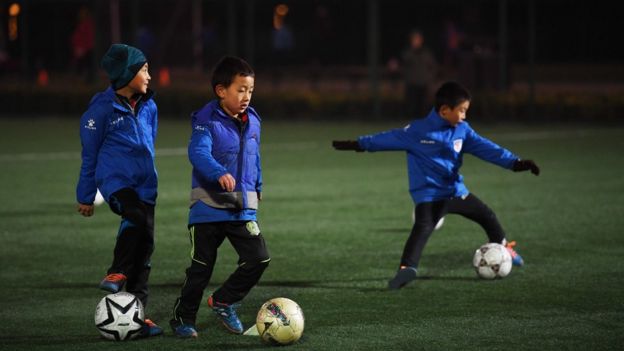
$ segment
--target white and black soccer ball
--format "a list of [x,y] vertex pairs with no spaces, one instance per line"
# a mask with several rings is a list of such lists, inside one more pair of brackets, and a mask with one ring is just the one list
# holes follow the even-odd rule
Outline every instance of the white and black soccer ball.
[[293,301],[287,298],[279,297],[281,298],[274,298],[264,303],[258,312],[256,320],[256,326],[261,339],[266,343],[274,345],[286,345],[293,344],[301,338],[304,328],[304,317],[303,312],[299,305]]
[[486,279],[502,278],[506,276],[511,272],[512,266],[512,259],[511,255],[505,246],[497,243],[488,243],[483,245],[478,249],[476,251],[473,258],[473,265],[479,277]]
[[95,324],[100,333],[104,338],[117,341],[129,340],[139,336],[144,324],[144,309],[141,301],[132,294],[125,292],[119,292],[115,294],[110,294],[101,299],[96,308],[95,313]]

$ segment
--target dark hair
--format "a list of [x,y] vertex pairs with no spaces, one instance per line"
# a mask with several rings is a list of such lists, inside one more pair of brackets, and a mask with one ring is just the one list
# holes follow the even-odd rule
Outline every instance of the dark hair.
[[451,108],[455,108],[460,104],[466,101],[470,101],[471,97],[470,93],[465,87],[458,83],[453,81],[447,81],[440,86],[435,95],[435,110],[439,112],[442,106],[445,105],[449,106]]
[[213,71],[211,82],[213,90],[216,96],[216,86],[221,85],[227,88],[231,85],[236,76],[251,77],[255,77],[255,73],[249,64],[244,60],[238,57],[230,56],[225,56],[217,63]]

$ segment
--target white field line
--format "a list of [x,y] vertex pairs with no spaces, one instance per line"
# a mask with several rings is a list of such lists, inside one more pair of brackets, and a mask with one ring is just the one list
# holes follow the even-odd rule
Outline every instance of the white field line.
[[[549,131],[518,132],[500,133],[482,134],[483,136],[498,141],[522,141],[541,140],[572,137],[579,138],[590,136],[605,132],[605,130],[582,130]],[[46,161],[69,160],[76,160],[80,159],[80,152],[34,152],[30,153],[6,153],[0,154],[0,162],[27,161]],[[283,142],[267,143],[263,144],[262,149],[303,150],[319,147],[318,142],[303,142]],[[180,147],[178,148],[160,148],[156,150],[156,157],[175,157],[187,155],[187,147]]]

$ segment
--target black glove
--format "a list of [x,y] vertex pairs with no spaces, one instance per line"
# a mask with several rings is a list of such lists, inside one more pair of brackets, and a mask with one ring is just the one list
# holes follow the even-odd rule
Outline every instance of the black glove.
[[357,152],[362,152],[365,150],[360,147],[358,141],[351,140],[347,140],[345,141],[332,141],[332,146],[337,150],[353,150]]
[[513,172],[517,172],[530,170],[535,176],[539,175],[540,171],[539,167],[538,167],[534,161],[530,160],[523,160],[517,159],[519,160],[514,161],[512,168]]

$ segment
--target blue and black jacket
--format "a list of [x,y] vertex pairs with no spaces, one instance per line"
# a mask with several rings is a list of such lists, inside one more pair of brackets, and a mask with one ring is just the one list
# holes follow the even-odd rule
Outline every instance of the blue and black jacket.
[[454,127],[441,117],[436,111],[432,110],[426,118],[415,120],[405,127],[375,134],[359,137],[358,142],[361,148],[370,152],[394,150],[404,150],[407,154],[409,189],[412,198],[415,203],[421,203],[468,195],[469,192],[463,181],[463,177],[459,172],[465,152],[471,154],[479,158],[507,169],[511,169],[514,162],[518,157],[508,150],[477,134],[467,122],[460,123]]
[[[192,174],[191,207],[189,217],[189,224],[226,221],[243,221],[256,220],[256,211],[258,207],[258,197],[262,190],[262,175],[260,157],[260,118],[254,109],[250,107],[241,115],[245,116],[246,123],[227,115],[220,106],[218,100],[214,100],[192,114],[192,134],[188,149],[189,159],[193,167]],[[229,172],[237,181],[233,192],[224,191],[218,182],[219,178]]]
[[157,174],[154,162],[154,143],[157,134],[158,114],[152,91],[140,97],[133,111],[130,106],[116,95],[114,89],[110,88],[95,95],[91,100],[87,110],[82,116],[80,122],[80,135],[82,147],[82,163],[76,193],[78,202],[84,204],[92,204],[98,188],[107,202],[111,194],[124,188],[134,189],[142,201],[155,205],[157,194]]

